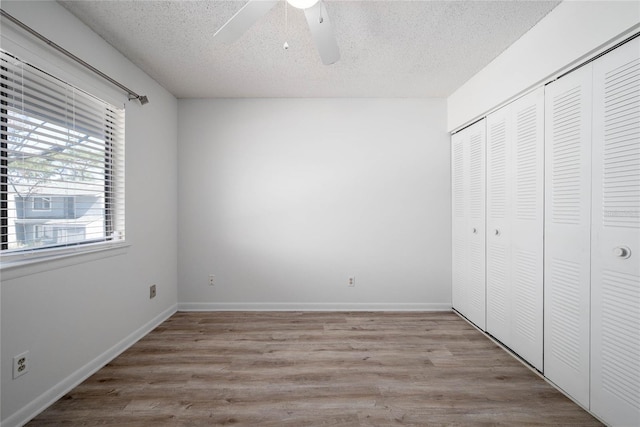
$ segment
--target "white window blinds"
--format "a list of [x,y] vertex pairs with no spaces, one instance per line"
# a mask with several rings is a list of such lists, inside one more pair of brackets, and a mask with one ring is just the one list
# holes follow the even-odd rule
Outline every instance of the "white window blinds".
[[1,180],[1,251],[3,256],[61,249],[93,243],[124,239],[124,110],[108,104],[24,62],[1,50],[0,56]]

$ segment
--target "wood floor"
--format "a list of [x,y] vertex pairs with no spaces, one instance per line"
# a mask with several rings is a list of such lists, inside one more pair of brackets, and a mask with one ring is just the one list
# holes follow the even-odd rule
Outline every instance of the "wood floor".
[[30,422],[29,426],[81,425],[86,426],[199,426],[222,425],[264,426],[422,426],[503,425],[596,426],[600,423],[453,313],[208,312],[204,313],[177,313],[144,338]]

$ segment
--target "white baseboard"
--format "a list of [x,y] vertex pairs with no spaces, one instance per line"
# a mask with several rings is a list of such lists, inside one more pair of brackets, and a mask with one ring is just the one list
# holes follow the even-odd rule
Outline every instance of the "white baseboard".
[[177,311],[177,305],[174,304],[166,310],[129,335],[112,347],[82,367],[12,415],[0,422],[0,427],[17,427],[25,425],[26,423],[96,372],[139,340],[172,315]]
[[210,303],[184,302],[178,304],[178,311],[426,311],[452,311],[451,304],[447,303]]

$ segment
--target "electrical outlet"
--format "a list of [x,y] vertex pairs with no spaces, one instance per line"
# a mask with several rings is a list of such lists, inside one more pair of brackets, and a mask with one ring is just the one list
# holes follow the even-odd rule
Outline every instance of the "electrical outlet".
[[14,357],[13,360],[13,380],[28,372],[29,364],[29,352],[27,351],[23,353]]
[[156,295],[156,286],[154,283],[152,286],[151,284],[149,291],[150,291],[149,296],[150,299],[154,298]]
[[354,278],[353,276],[348,278],[348,287],[355,287],[355,276]]
[[215,276],[212,274],[210,274],[209,277],[209,286],[214,286],[215,284]]

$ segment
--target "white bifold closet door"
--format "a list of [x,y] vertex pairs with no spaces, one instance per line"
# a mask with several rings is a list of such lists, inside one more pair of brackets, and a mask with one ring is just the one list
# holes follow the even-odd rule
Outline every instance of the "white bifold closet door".
[[589,407],[590,296],[591,164],[592,65],[589,64],[546,86],[545,95],[545,215],[544,324],[544,375],[585,407]]
[[544,172],[544,89],[540,88],[487,116],[487,230],[486,245],[487,249],[486,280],[487,331],[536,368],[542,371],[543,355],[543,282]]
[[635,39],[593,62],[593,122],[592,203],[591,326],[591,411],[613,426],[640,426],[640,39]]
[[453,230],[452,267],[453,271],[452,292],[453,307],[459,312],[481,329],[485,330],[485,160],[485,118],[452,136],[452,208],[453,218],[452,222]]

